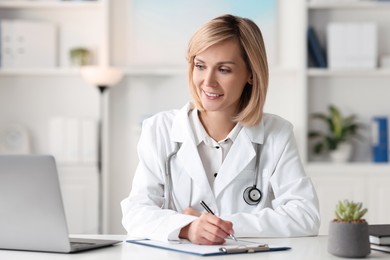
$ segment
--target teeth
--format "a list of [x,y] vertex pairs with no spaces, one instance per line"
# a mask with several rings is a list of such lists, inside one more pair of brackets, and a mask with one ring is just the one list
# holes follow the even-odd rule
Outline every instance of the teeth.
[[204,92],[207,96],[211,97],[215,97],[222,96],[222,94],[216,94],[212,93]]

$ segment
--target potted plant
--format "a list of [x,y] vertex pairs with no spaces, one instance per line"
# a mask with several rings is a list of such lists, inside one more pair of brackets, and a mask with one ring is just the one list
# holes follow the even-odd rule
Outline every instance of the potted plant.
[[90,55],[90,51],[87,49],[83,47],[78,47],[71,49],[69,53],[70,54],[71,62],[73,65],[80,66],[84,66],[88,64],[89,63]]
[[349,160],[352,151],[351,142],[352,139],[359,136],[358,131],[364,125],[357,123],[355,115],[344,117],[338,108],[333,105],[329,105],[328,110],[330,114],[314,113],[310,116],[314,119],[317,119],[323,121],[327,127],[326,131],[321,131],[313,130],[309,132],[309,138],[313,140],[314,143],[313,148],[314,155],[320,155],[328,152],[333,162],[334,161],[345,161]]
[[363,217],[366,213],[368,209],[362,207],[362,203],[355,203],[352,201],[345,200],[339,202],[336,207],[335,213],[336,217],[329,225],[328,244],[328,252],[336,256],[352,258],[357,257],[364,257],[370,254],[370,248],[368,228],[368,223]]

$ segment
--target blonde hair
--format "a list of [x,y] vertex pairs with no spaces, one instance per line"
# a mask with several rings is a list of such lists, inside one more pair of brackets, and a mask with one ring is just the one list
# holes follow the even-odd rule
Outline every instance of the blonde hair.
[[247,83],[240,98],[239,110],[237,115],[233,120],[239,122],[245,126],[253,126],[260,122],[262,118],[264,105],[266,97],[269,79],[268,70],[268,66],[266,52],[262,34],[259,28],[253,21],[249,19],[231,15],[224,15],[215,18],[205,24],[198,29],[190,39],[187,52],[189,89],[195,105],[200,111],[204,110],[194,84],[192,78],[193,78],[194,60],[195,56],[213,45],[229,39],[237,40],[240,47],[242,56],[253,79],[253,85]]

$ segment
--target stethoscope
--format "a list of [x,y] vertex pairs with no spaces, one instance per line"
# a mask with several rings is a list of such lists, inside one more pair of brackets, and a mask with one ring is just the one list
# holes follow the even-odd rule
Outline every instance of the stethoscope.
[[[249,205],[255,206],[259,204],[262,198],[262,194],[261,190],[257,188],[258,174],[261,151],[261,145],[257,143],[256,148],[256,162],[254,176],[254,180],[253,185],[246,188],[243,193],[243,198],[245,202]],[[169,204],[173,201],[173,193],[171,169],[171,163],[172,159],[178,152],[180,148],[181,144],[179,143],[175,143],[176,145],[175,150],[171,153],[168,156],[165,163],[166,183],[169,199],[168,198]],[[174,209],[176,208],[172,202],[172,208]]]

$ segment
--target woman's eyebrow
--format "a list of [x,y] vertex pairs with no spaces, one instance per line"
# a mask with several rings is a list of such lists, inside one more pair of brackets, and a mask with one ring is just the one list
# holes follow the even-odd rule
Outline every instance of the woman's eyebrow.
[[[216,63],[217,65],[226,64],[231,64],[235,65],[236,63],[236,62],[229,60],[225,61],[220,61]],[[204,60],[198,58],[194,58],[194,61],[203,63],[207,63],[203,61]]]

